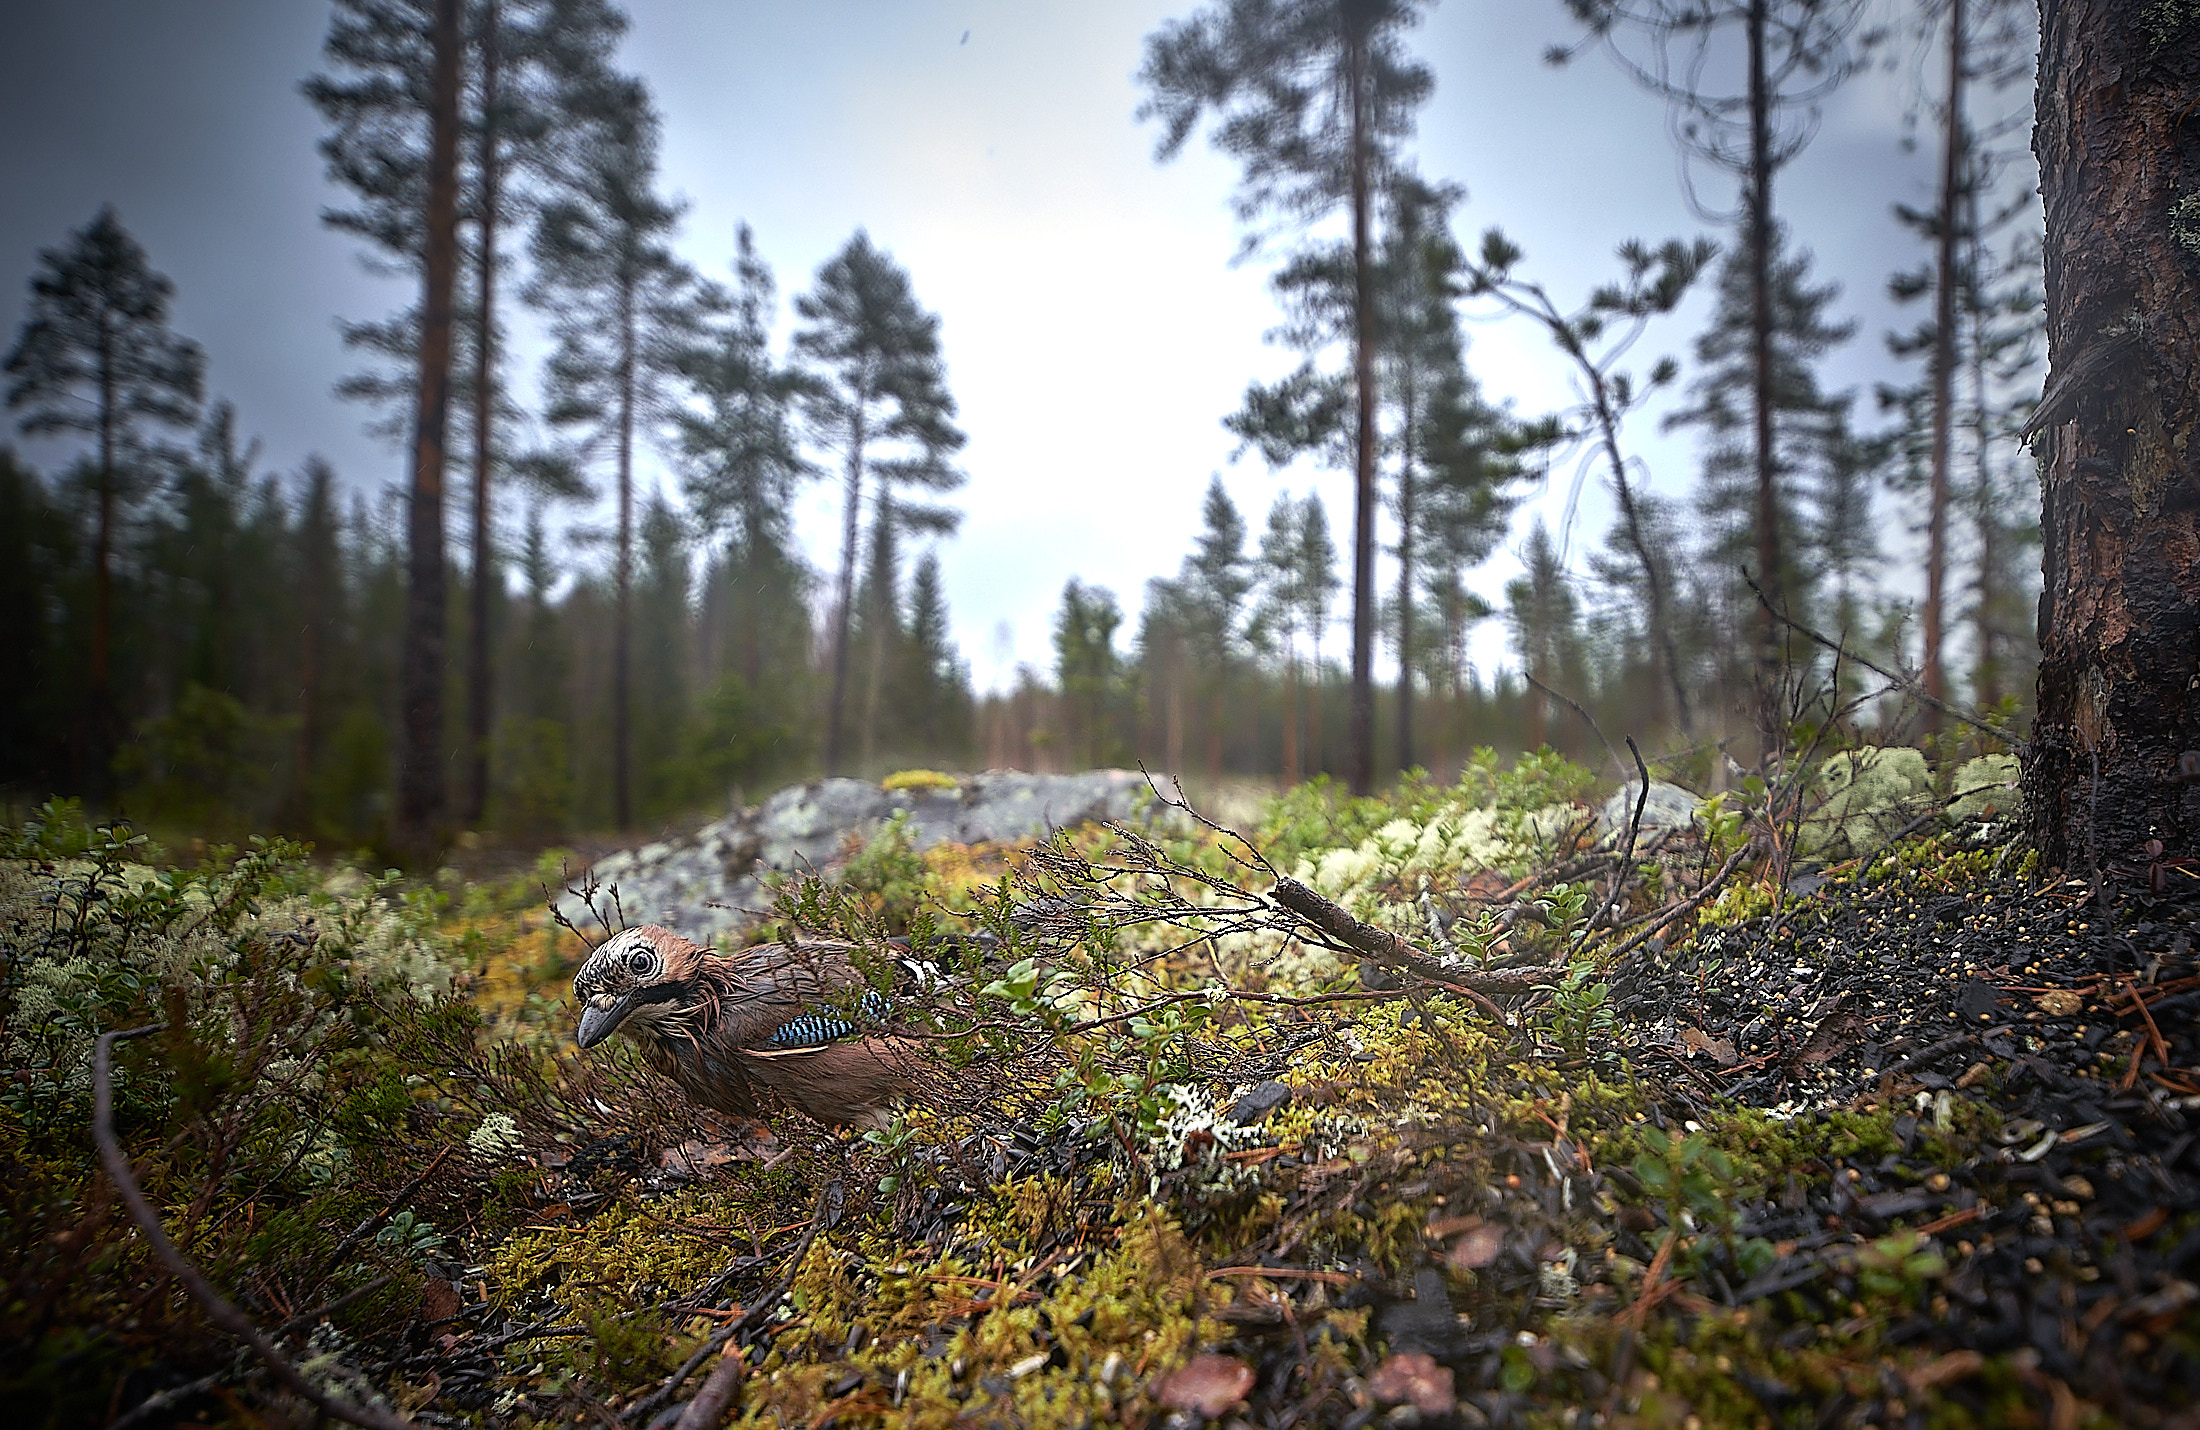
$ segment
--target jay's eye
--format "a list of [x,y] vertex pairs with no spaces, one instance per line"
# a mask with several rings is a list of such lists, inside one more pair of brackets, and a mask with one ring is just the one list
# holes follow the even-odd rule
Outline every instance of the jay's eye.
[[636,952],[629,955],[628,964],[630,970],[637,974],[645,973],[649,970],[652,960],[649,954],[642,952]]

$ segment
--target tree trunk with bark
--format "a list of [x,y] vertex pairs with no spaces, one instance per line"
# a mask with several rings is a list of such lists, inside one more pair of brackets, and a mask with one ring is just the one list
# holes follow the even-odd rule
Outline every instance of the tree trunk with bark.
[[1937,734],[1943,726],[1939,703],[1948,698],[1943,647],[1948,516],[1954,421],[1954,377],[1957,359],[1958,215],[1965,138],[1963,120],[1965,30],[1963,0],[1950,0],[1946,105],[1936,257],[1936,323],[1932,367],[1932,416],[1926,593],[1922,619],[1922,682],[1929,701],[1923,718],[1926,734]]
[[1371,793],[1375,776],[1372,664],[1375,615],[1374,582],[1375,467],[1377,390],[1374,364],[1377,341],[1373,262],[1370,239],[1371,148],[1366,36],[1356,32],[1350,40],[1347,74],[1351,92],[1352,159],[1351,166],[1351,214],[1356,310],[1354,367],[1357,402],[1352,671],[1348,776],[1353,793]]
[[427,200],[425,212],[419,372],[408,530],[408,581],[404,651],[401,670],[402,734],[398,812],[398,840],[414,858],[432,857],[446,809],[442,746],[445,614],[444,485],[452,342],[452,307],[456,264],[457,154],[461,35],[458,0],[437,0],[432,36],[434,56],[431,80]]
[[842,557],[837,585],[832,659],[833,667],[828,705],[824,771],[829,775],[842,772],[846,695],[849,668],[854,586],[854,564],[857,559],[866,432],[863,411],[865,395],[859,394],[850,420],[849,443],[845,472]]
[[2045,449],[2039,710],[2026,754],[2023,789],[2031,836],[2048,866],[2077,870],[2144,858],[2143,843],[2158,837],[2173,855],[2200,851],[2200,643],[2200,477],[2193,440],[2200,417],[2200,236],[2178,215],[2191,212],[2200,182],[2200,24],[2123,0],[2044,0],[2035,148],[2043,194],[2050,380],[2032,425]]
[[618,380],[616,583],[614,628],[613,735],[614,816],[617,827],[624,829],[632,824],[631,764],[631,722],[632,464],[637,372],[634,300],[635,278],[626,274],[619,297],[620,345]]
[[1747,19],[1750,154],[1746,201],[1751,279],[1754,426],[1756,481],[1756,554],[1759,580],[1767,601],[1759,613],[1757,716],[1761,757],[1769,761],[1785,743],[1777,706],[1781,660],[1781,628],[1773,613],[1785,604],[1774,415],[1775,385],[1771,283],[1773,155],[1766,55],[1769,0],[1752,0]]
[[477,257],[478,310],[474,394],[474,442],[471,555],[474,569],[470,597],[470,634],[468,656],[468,793],[465,816],[469,824],[479,825],[485,815],[489,798],[491,725],[491,583],[494,576],[491,521],[491,461],[494,406],[494,312],[495,240],[498,217],[500,162],[497,130],[499,67],[498,41],[499,7],[494,0],[484,7],[481,37],[481,128],[476,149],[480,176],[479,251]]

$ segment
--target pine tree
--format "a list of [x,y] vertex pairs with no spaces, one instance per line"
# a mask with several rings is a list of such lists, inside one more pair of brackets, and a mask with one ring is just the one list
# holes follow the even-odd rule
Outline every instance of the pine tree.
[[1088,586],[1073,576],[1066,582],[1053,631],[1057,681],[1066,707],[1069,747],[1089,768],[1109,764],[1113,754],[1110,742],[1113,703],[1120,676],[1120,662],[1113,641],[1123,617],[1113,592],[1104,587]]
[[93,439],[91,475],[95,496],[89,667],[78,763],[80,785],[99,793],[106,788],[106,770],[118,727],[111,677],[114,600],[113,559],[123,510],[142,496],[151,475],[147,458],[148,427],[186,427],[195,419],[202,390],[204,358],[197,346],[169,331],[168,310],[174,285],[151,267],[144,251],[107,206],[63,248],[41,251],[41,269],[32,277],[30,312],[5,363],[8,408],[21,411],[18,428],[27,433],[81,433]]
[[1246,545],[1247,527],[1218,477],[1212,477],[1202,504],[1202,526],[1177,578],[1178,609],[1207,703],[1208,768],[1211,778],[1222,774],[1226,696],[1249,638],[1248,601],[1256,578]]
[[[1834,323],[1827,315],[1840,290],[1835,282],[1812,286],[1809,251],[1786,254],[1783,233],[1775,232],[1772,254],[1770,406],[1774,484],[1771,509],[1784,565],[1776,582],[1756,574],[1766,596],[1807,623],[1817,579],[1831,571],[1852,571],[1869,560],[1870,528],[1852,466],[1860,457],[1848,424],[1849,400],[1822,392],[1816,373],[1823,357],[1854,334],[1854,323]],[[1720,575],[1733,632],[1744,628],[1756,604],[1737,575],[1767,549],[1760,539],[1765,500],[1756,448],[1758,342],[1754,275],[1746,247],[1720,264],[1716,313],[1695,346],[1699,369],[1686,406],[1667,415],[1665,426],[1698,428],[1704,444],[1697,506],[1706,526],[1701,555]]]
[[1242,220],[1270,213],[1303,224],[1343,206],[1350,211],[1352,272],[1355,516],[1350,777],[1355,792],[1368,792],[1375,776],[1372,665],[1376,618],[1374,530],[1376,518],[1377,408],[1376,370],[1377,319],[1374,199],[1377,175],[1411,131],[1413,112],[1433,88],[1431,73],[1406,55],[1401,33],[1419,20],[1424,0],[1226,0],[1189,20],[1173,22],[1148,38],[1140,78],[1150,91],[1139,116],[1161,119],[1164,129],[1156,157],[1172,158],[1210,111],[1216,117],[1215,145],[1244,164],[1237,206]]
[[445,598],[444,502],[453,359],[453,311],[458,252],[458,154],[463,38],[460,0],[340,0],[323,52],[341,77],[313,76],[303,89],[332,127],[321,146],[331,177],[357,194],[358,207],[324,212],[323,221],[380,249],[385,263],[416,270],[421,280],[413,383],[405,654],[401,678],[403,731],[398,818],[400,839],[416,857],[426,857],[439,834],[447,799],[442,762]]
[[[963,444],[939,349],[939,319],[919,306],[905,272],[861,230],[818,273],[814,288],[794,303],[806,326],[795,335],[795,350],[809,377],[802,403],[811,440],[841,457],[844,489],[841,559],[836,591],[831,687],[827,711],[825,761],[828,772],[839,772],[845,763],[846,716],[862,514],[867,485],[874,493],[872,555],[889,558],[895,547],[893,529],[880,530],[882,520],[904,530],[947,531],[960,519],[951,509],[901,497],[897,487],[944,493],[961,486],[966,477],[948,460]],[[883,658],[883,623],[874,621],[871,648],[874,677]],[[874,592],[883,594],[890,581],[873,581]]]
[[[1947,587],[1955,557],[1951,519],[1969,516],[1979,556],[1971,615],[1995,609],[1997,615],[1977,628],[1975,672],[1986,676],[1983,704],[2000,699],[1998,581],[2008,546],[2025,547],[2033,522],[2006,518],[2031,506],[2031,492],[2019,490],[2005,511],[1992,470],[2000,456],[1985,437],[1985,409],[2035,397],[2040,313],[2036,284],[2020,276],[2012,288],[2002,279],[1993,245],[2013,225],[2038,223],[2029,184],[2004,195],[2013,137],[2030,119],[2029,105],[1979,117],[1980,97],[2029,79],[2035,43],[2032,6],[2009,0],[1940,0],[1923,8],[1917,23],[1937,37],[1945,67],[1943,87],[1931,106],[1941,130],[1940,182],[1932,209],[1897,204],[1897,219],[1933,247],[1932,262],[1892,277],[1889,291],[1901,303],[1932,297],[1933,315],[1910,330],[1887,335],[1895,356],[1926,359],[1923,380],[1911,386],[1881,385],[1880,404],[1903,414],[1906,429],[1896,437],[1904,460],[1892,484],[1926,493],[1926,588],[1921,614],[1921,685],[1935,702],[1948,698]],[[1988,376],[2009,357],[2022,357],[2009,380]],[[2021,274],[2035,241],[2020,236],[2016,267]],[[1941,711],[1929,706],[1923,717],[1928,732],[1941,729]]]
[[936,757],[956,756],[970,748],[972,699],[965,670],[953,642],[937,553],[928,550],[917,562],[911,580],[900,699],[903,733],[915,752]]
[[1572,692],[1575,699],[1586,698],[1586,661],[1579,625],[1579,605],[1546,525],[1539,518],[1533,527],[1522,557],[1525,573],[1508,584],[1506,591],[1515,650],[1531,683],[1527,697],[1528,719],[1527,745],[1532,751],[1552,742],[1547,691]]
[[745,223],[738,229],[734,289],[727,315],[677,363],[687,390],[701,405],[683,404],[672,413],[684,495],[703,528],[727,542],[713,607],[731,627],[731,662],[752,698],[762,696],[767,663],[784,667],[806,661],[807,634],[804,595],[809,578],[791,539],[792,504],[801,484],[817,474],[800,452],[794,427],[795,405],[805,388],[801,373],[775,362],[768,345],[776,298],[772,274],[755,250],[752,233]]
[[614,557],[614,625],[611,690],[613,818],[622,829],[632,820],[631,644],[633,563],[633,470],[636,441],[664,430],[673,408],[672,381],[701,336],[703,318],[715,299],[668,247],[681,210],[655,191],[660,122],[641,83],[605,73],[577,75],[564,101],[592,119],[555,162],[563,178],[560,196],[542,208],[532,245],[537,274],[529,297],[556,313],[552,326],[558,344],[544,375],[552,423],[580,430],[583,459],[608,454],[613,464],[617,509]]
[[[1773,612],[1788,605],[1793,556],[1783,547],[1782,479],[1776,414],[1784,407],[1775,334],[1780,326],[1779,228],[1773,196],[1776,177],[1803,149],[1817,125],[1817,106],[1854,72],[1857,51],[1850,41],[1864,10],[1864,0],[1565,0],[1570,11],[1639,84],[1668,102],[1683,153],[1736,176],[1742,239],[1734,260],[1744,270],[1738,285],[1748,302],[1749,441],[1745,449],[1753,482],[1753,562],[1768,598],[1757,620],[1760,739],[1768,753],[1780,744],[1771,677],[1779,659],[1779,632]],[[1561,47],[1547,57],[1561,64],[1573,53]],[[1742,73],[1734,75],[1729,55],[1739,48]]]

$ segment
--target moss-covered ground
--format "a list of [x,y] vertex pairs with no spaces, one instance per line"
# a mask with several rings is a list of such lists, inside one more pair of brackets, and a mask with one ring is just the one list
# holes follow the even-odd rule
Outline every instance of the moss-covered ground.
[[[2086,1426],[2186,1424],[2200,1381],[2200,1202],[2186,1121],[2200,1106],[2186,910],[2137,883],[2086,897],[1972,833],[1939,834],[1797,883],[1749,858],[1720,895],[1613,964],[1629,921],[1688,895],[1748,836],[1734,818],[1639,856],[1613,930],[1591,927],[1602,874],[1531,886],[1534,919],[1507,919],[1493,892],[1584,859],[1581,774],[1547,759],[1361,802],[1306,788],[1273,801],[1252,841],[1361,916],[1485,967],[1557,961],[1545,991],[1481,1004],[1395,983],[1269,928],[1233,926],[1217,884],[1266,892],[1219,835],[1175,831],[1152,844],[1198,921],[1087,928],[1114,959],[1034,945],[1038,982],[1008,972],[970,1001],[1043,1037],[1128,1003],[1150,1009],[1066,1040],[1049,1086],[981,1112],[915,1109],[891,1132],[849,1137],[783,1117],[766,1132],[700,1116],[626,1057],[578,1057],[561,1000],[582,945],[544,921],[539,877],[437,891],[326,869],[281,846],[221,852],[186,872],[57,811],[9,836],[0,878],[6,946],[0,1396],[19,1425],[303,1424],[314,1418],[213,1327],[131,1228],[90,1152],[87,1056],[95,1032],[164,1023],[120,1054],[118,1131],[171,1237],[318,1382],[432,1425],[615,1425],[723,1327],[738,1329],[666,1402],[736,1375],[724,1423],[747,1426],[1194,1425]],[[852,853],[834,896],[879,929],[1009,928],[1020,851],[943,847],[920,856],[884,840]],[[1107,869],[1127,857],[1116,836],[1090,830],[1056,849]],[[1136,991],[1097,986],[1130,967]]]

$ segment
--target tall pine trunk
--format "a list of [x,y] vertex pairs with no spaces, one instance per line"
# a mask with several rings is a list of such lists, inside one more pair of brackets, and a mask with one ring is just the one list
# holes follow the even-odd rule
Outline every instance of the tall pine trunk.
[[2200,501],[2190,455],[2200,402],[2200,259],[2176,219],[2200,171],[2200,135],[2188,121],[2200,80],[2200,27],[2188,18],[2170,39],[2148,34],[2150,10],[2121,0],[2044,0],[2035,146],[2046,222],[2045,283],[2051,374],[2035,423],[2045,448],[2041,657],[2036,718],[2022,785],[2031,835],[2047,866],[2092,870],[2110,861],[2142,861],[2144,840],[2158,837],[2174,855],[2200,846],[2200,673]]
[[1351,214],[1355,293],[1355,383],[1357,399],[1352,673],[1351,680],[1349,782],[1354,793],[1371,793],[1375,776],[1372,662],[1375,617],[1374,578],[1375,471],[1377,394],[1374,361],[1377,340],[1373,265],[1370,250],[1370,198],[1372,157],[1370,141],[1366,34],[1362,26],[1349,36],[1347,69],[1351,106]]
[[[1965,349],[1971,384],[1972,499],[1979,540],[1974,618],[1977,645],[1972,696],[1978,708],[1992,712],[2003,697],[2001,653],[2004,638],[2001,623],[2002,594],[2000,573],[2002,522],[1988,438],[1987,383],[1980,305],[1975,299],[1964,304],[1972,331]],[[1966,226],[1971,248],[1970,271],[1979,273],[1981,240],[1975,213]]]
[[1300,774],[1300,700],[1300,669],[1294,643],[1289,656],[1286,674],[1285,708],[1281,734],[1282,771],[1286,787],[1297,784]]
[[616,583],[614,627],[613,734],[614,815],[616,826],[623,830],[632,824],[631,757],[632,452],[636,377],[634,280],[631,274],[623,274],[618,311],[620,349],[618,374]]
[[1769,762],[1784,744],[1778,706],[1781,640],[1774,611],[1784,608],[1785,596],[1774,416],[1775,386],[1771,281],[1773,156],[1771,147],[1769,82],[1766,70],[1766,30],[1771,0],[1751,0],[1747,23],[1750,148],[1747,207],[1750,270],[1756,496],[1756,558],[1766,603],[1759,616],[1757,715],[1761,757]]
[[93,621],[87,716],[80,738],[82,786],[100,796],[106,794],[117,723],[111,697],[112,551],[116,483],[117,379],[115,373],[114,338],[109,310],[103,303],[100,314],[100,337],[97,357],[99,394],[99,479],[94,550]]
[[1410,377],[1404,383],[1402,414],[1402,458],[1399,476],[1399,569],[1397,586],[1399,675],[1397,690],[1397,767],[1402,771],[1415,767],[1413,728],[1414,700],[1413,676],[1414,646],[1413,554],[1417,525],[1413,438],[1416,417],[1416,394]]
[[866,396],[860,393],[850,420],[850,437],[845,472],[842,557],[836,592],[832,659],[833,667],[828,705],[824,771],[829,775],[840,773],[844,752],[845,718],[854,591],[854,564],[857,560],[864,458],[865,426],[863,407]]
[[461,39],[458,0],[437,0],[434,22],[418,386],[408,531],[408,578],[401,694],[403,709],[398,820],[399,840],[415,859],[432,857],[446,808],[442,748],[445,606],[444,485],[452,342],[452,311],[456,258],[458,99]]
[[[1925,692],[1932,702],[1944,702],[1947,695],[1943,638],[1948,516],[1954,418],[1954,378],[1957,356],[1957,212],[1964,145],[1963,112],[1965,31],[1963,0],[1949,0],[1948,73],[1936,264],[1936,326],[1932,365],[1932,419],[1926,591],[1922,622],[1922,679]],[[1924,719],[1925,732],[1936,735],[1943,725],[1938,704],[1928,704]]]
[[480,186],[477,337],[474,394],[474,430],[471,617],[468,659],[468,731],[469,783],[465,818],[476,826],[484,819],[489,797],[492,687],[491,620],[491,583],[494,573],[491,521],[491,460],[494,407],[494,311],[495,241],[500,198],[497,123],[499,69],[497,0],[487,0],[483,14],[481,42],[482,118],[477,152]]

